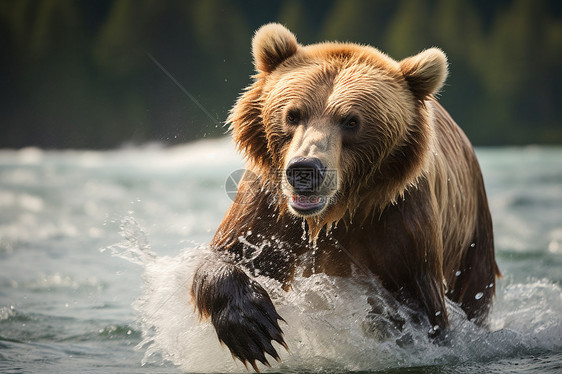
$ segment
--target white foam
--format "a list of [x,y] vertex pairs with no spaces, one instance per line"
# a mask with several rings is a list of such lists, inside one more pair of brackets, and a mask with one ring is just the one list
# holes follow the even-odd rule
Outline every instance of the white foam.
[[[491,318],[492,331],[481,329],[469,322],[460,308],[450,301],[447,306],[451,327],[445,334],[445,344],[438,344],[427,337],[427,329],[409,319],[413,312],[405,306],[397,306],[373,280],[331,277],[319,273],[307,278],[297,275],[290,292],[283,291],[276,282],[262,277],[256,278],[270,294],[279,313],[287,323],[281,323],[290,353],[274,343],[281,358],[281,364],[269,360],[273,367],[264,371],[299,371],[380,370],[389,368],[485,361],[495,358],[508,356],[533,349],[559,349],[562,345],[562,322],[553,307],[559,311],[561,294],[559,287],[544,280],[524,285],[516,284],[500,290],[496,308]],[[200,321],[191,301],[190,289],[194,272],[198,264],[208,253],[208,247],[187,248],[175,257],[158,257],[152,253],[142,230],[132,218],[126,218],[123,223],[124,242],[111,248],[114,254],[144,266],[144,294],[135,303],[145,340],[138,347],[145,350],[145,362],[171,361],[187,372],[247,372],[242,363],[233,360],[227,348],[219,344],[216,334],[209,321]],[[376,306],[406,319],[402,332],[389,326],[381,331],[374,331],[369,315],[373,302],[368,299],[376,296]],[[544,303],[536,303],[544,297]]]

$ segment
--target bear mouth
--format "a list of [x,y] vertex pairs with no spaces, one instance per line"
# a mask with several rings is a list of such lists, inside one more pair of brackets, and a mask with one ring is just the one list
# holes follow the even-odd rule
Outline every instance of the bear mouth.
[[297,215],[304,216],[308,216],[316,214],[322,211],[326,205],[328,199],[324,196],[316,196],[296,195],[294,193],[289,201],[289,206]]

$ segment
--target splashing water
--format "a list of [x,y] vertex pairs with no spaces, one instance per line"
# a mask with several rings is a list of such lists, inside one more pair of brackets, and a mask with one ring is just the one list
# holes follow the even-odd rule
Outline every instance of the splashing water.
[[[381,370],[391,368],[436,365],[461,365],[467,362],[482,362],[512,357],[528,352],[539,352],[562,348],[562,320],[553,310],[536,305],[536,298],[544,296],[551,300],[562,295],[559,287],[546,281],[530,285],[512,285],[503,290],[501,300],[507,302],[492,314],[491,323],[492,331],[482,329],[467,321],[464,312],[455,304],[446,300],[451,325],[440,342],[428,339],[426,321],[419,321],[419,315],[407,306],[398,304],[372,279],[364,280],[359,275],[349,278],[330,277],[323,274],[314,274],[307,278],[297,273],[291,290],[285,293],[276,281],[263,277],[257,277],[258,282],[268,291],[279,313],[286,321],[282,326],[290,352],[275,343],[282,363],[273,363],[273,367],[263,371],[302,372]],[[219,343],[214,329],[208,320],[200,320],[191,299],[190,291],[193,275],[197,266],[210,252],[208,247],[187,248],[175,257],[157,257],[151,252],[145,233],[132,217],[126,217],[122,223],[123,242],[109,248],[113,254],[144,267],[144,294],[133,304],[139,315],[143,338],[137,348],[145,350],[144,364],[170,361],[186,372],[247,372],[240,362],[233,360],[227,348]],[[528,321],[531,314],[540,319],[549,313],[552,322],[546,326],[538,322],[533,326],[521,326],[516,320],[523,317]],[[516,299],[518,308],[509,311],[504,310]],[[397,318],[404,323],[400,330],[394,322]],[[560,300],[555,307],[562,307]]]
[[[0,150],[0,372],[68,372],[112,373],[247,372],[242,364],[233,360],[227,348],[220,345],[210,321],[200,321],[190,299],[191,278],[198,263],[210,252],[207,246],[192,243],[208,243],[231,202],[223,185],[228,176],[243,165],[230,140],[220,139],[168,148],[153,146],[100,152],[86,151]],[[291,291],[285,293],[276,283],[259,276],[258,281],[267,289],[286,324],[281,322],[291,352],[276,345],[283,361],[270,370],[281,372],[345,372],[352,370],[440,373],[560,372],[562,356],[562,148],[530,147],[478,149],[494,223],[497,260],[504,277],[496,281],[496,296],[488,330],[480,330],[464,320],[462,312],[452,303],[447,306],[453,325],[444,341],[431,342],[427,337],[428,324],[415,321],[415,312],[385,296],[375,281],[361,278],[362,272],[352,279],[331,278],[319,273],[307,278],[297,275]],[[257,251],[265,240],[282,245],[271,233],[253,233],[249,249]],[[394,322],[404,320],[401,331]],[[110,252],[127,260],[112,258]]]

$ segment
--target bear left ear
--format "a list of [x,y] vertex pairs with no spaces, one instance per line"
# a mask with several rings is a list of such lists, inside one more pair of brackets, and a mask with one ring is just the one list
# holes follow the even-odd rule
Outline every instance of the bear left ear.
[[252,42],[252,48],[255,66],[258,72],[270,73],[281,63],[296,53],[298,46],[296,38],[288,29],[281,25],[276,23],[270,23],[257,30]]
[[400,61],[400,69],[414,94],[420,99],[424,99],[429,95],[437,93],[442,87],[448,74],[448,65],[446,56],[439,48],[431,48],[413,56]]

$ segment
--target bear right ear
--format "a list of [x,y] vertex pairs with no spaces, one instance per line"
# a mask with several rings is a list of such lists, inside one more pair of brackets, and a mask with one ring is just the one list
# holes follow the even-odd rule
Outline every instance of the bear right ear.
[[281,25],[276,23],[271,23],[263,26],[257,30],[252,42],[252,49],[255,67],[258,72],[270,73],[281,63],[295,54],[298,48],[298,44],[296,38],[288,29]]
[[419,98],[423,100],[429,95],[437,93],[443,85],[448,74],[448,65],[446,56],[439,48],[431,48],[416,55],[400,61],[400,68],[413,93]]

